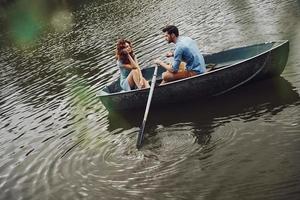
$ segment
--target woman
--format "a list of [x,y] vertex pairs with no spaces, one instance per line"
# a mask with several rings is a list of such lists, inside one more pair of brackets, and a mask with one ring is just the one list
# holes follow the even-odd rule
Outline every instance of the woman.
[[123,90],[128,91],[137,87],[139,89],[144,88],[148,88],[149,84],[142,75],[137,59],[133,52],[132,46],[130,41],[124,39],[120,39],[117,43],[116,55],[117,63],[118,66],[120,70],[120,85]]

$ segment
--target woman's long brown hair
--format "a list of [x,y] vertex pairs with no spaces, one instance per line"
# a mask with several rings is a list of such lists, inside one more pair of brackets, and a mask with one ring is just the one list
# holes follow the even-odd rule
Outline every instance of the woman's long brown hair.
[[[132,45],[130,41],[125,39],[121,39],[117,42],[116,53],[116,59],[121,61],[121,63],[126,64],[130,64],[130,63],[127,53],[124,53],[126,47],[126,43],[128,43],[132,49]],[[134,55],[133,51],[129,53],[134,60]]]

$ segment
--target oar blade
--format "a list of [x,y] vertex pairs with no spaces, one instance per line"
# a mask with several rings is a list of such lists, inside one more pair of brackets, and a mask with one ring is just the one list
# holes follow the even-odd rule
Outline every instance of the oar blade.
[[144,119],[141,127],[139,131],[138,137],[137,139],[136,148],[139,149],[142,147],[144,136],[144,131],[146,123],[146,122]]

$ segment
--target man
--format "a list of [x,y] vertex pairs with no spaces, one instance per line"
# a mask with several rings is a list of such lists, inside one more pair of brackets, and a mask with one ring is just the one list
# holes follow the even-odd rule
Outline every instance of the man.
[[[168,52],[166,56],[170,57],[174,56],[174,60],[172,64],[165,63],[159,59],[157,59],[153,62],[165,68],[167,70],[162,75],[163,80],[162,83],[168,82],[197,75],[206,72],[205,64],[204,59],[195,41],[189,37],[183,36],[179,36],[179,32],[176,26],[171,25],[166,27],[162,30],[166,39],[168,43],[175,43],[176,47],[174,53]],[[185,70],[178,70],[182,61],[186,63]]]

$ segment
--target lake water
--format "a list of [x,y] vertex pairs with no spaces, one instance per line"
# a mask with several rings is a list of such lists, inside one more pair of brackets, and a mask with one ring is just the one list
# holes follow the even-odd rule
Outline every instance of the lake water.
[[[0,200],[27,199],[68,199],[190,199],[205,200],[220,199],[236,200],[245,199],[300,199],[300,97],[300,0],[247,0],[243,1],[227,0],[177,0],[83,1],[52,1],[16,0],[12,1],[1,1],[0,16]],[[115,43],[119,37],[132,39],[141,67],[152,66],[152,61],[174,47],[163,40],[161,28],[168,24],[178,25],[181,34],[194,38],[203,52],[215,52],[230,48],[269,41],[290,40],[290,51],[288,63],[281,77],[252,84],[213,99],[204,104],[182,105],[149,113],[144,147],[140,152],[134,148],[142,118],[133,112],[127,117],[108,112],[97,97],[97,92],[106,84],[116,79],[119,75],[114,57]]]

